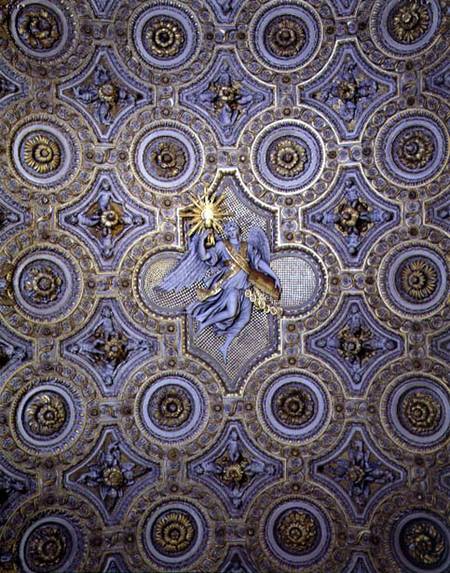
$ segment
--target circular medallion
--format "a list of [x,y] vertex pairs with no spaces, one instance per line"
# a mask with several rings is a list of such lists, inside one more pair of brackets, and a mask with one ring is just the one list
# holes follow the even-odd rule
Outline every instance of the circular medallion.
[[156,438],[165,442],[179,441],[187,438],[192,439],[203,426],[206,419],[206,404],[205,397],[196,384],[181,376],[166,376],[156,380],[144,390],[138,402],[139,406],[139,418],[146,431]]
[[60,185],[67,182],[67,180],[74,172],[79,159],[79,152],[71,136],[59,126],[50,122],[35,121],[25,125],[16,132],[12,146],[12,160],[17,173],[26,183],[39,187],[51,187]]
[[297,374],[287,374],[274,379],[263,393],[258,407],[260,417],[268,429],[283,439],[292,440],[307,440],[324,428],[329,411],[328,398],[324,391],[316,381],[309,377]]
[[148,7],[143,10],[134,18],[132,30],[134,45],[140,56],[151,66],[164,70],[179,68],[187,63],[194,55],[198,46],[198,30],[199,26],[191,12],[179,6],[162,4],[157,6]]
[[307,566],[321,560],[328,548],[330,541],[330,526],[324,513],[314,504],[300,500],[292,500],[280,504],[271,511],[266,521],[265,528],[265,538],[268,548],[273,555],[289,566]]
[[62,571],[73,571],[80,553],[82,542],[80,534],[69,520],[62,516],[52,515],[37,520],[26,530],[21,539],[19,549],[19,557],[21,565],[21,570],[25,573],[44,573]]
[[265,65],[281,71],[289,71],[301,67],[313,58],[319,48],[321,40],[321,30],[319,20],[315,12],[309,6],[287,2],[267,7],[257,16],[251,29],[253,49]]
[[176,501],[171,503],[166,503],[154,509],[151,513],[144,528],[143,535],[144,546],[150,557],[164,567],[170,567],[174,569],[185,567],[196,560],[206,547],[208,535],[205,519],[197,508],[192,504],[181,501]]
[[16,428],[18,435],[25,445],[42,452],[52,452],[54,448],[65,446],[74,438],[83,416],[83,410],[79,398],[68,387],[58,380],[50,380],[36,383],[24,393],[17,403],[15,412]]
[[389,396],[386,403],[387,417],[391,430],[409,445],[421,448],[433,447],[443,440],[449,434],[450,422],[450,403],[448,394],[439,384],[428,378],[416,378],[405,380],[396,386]]
[[405,570],[417,573],[428,571],[435,573],[443,573],[449,570],[450,564],[450,535],[449,530],[434,514],[424,511],[415,511],[398,521],[393,530],[392,542],[396,558]]
[[398,58],[416,55],[427,48],[436,38],[441,20],[441,10],[438,0],[431,0],[426,2],[403,0],[383,0],[375,3],[370,19],[371,32],[377,43],[381,49],[388,52],[388,54]]
[[273,190],[279,192],[295,192],[303,190],[315,182],[319,176],[324,163],[324,153],[320,138],[316,132],[305,124],[297,122],[280,122],[265,130],[256,140],[252,150],[252,164],[255,171],[264,184],[268,185]]
[[203,167],[203,156],[200,143],[194,135],[178,125],[165,124],[153,126],[151,130],[142,135],[139,139],[134,152],[134,160],[137,173],[143,180],[143,182],[160,191],[173,192],[191,185],[199,176]]
[[10,14],[10,27],[13,38],[18,47],[27,55],[39,59],[55,58],[68,50],[68,45],[73,32],[71,23],[67,15],[56,2],[48,0],[40,0],[36,2],[32,0],[26,0],[16,3]]
[[433,116],[429,116],[424,113],[415,113],[405,112],[401,118],[398,114],[380,130],[376,140],[376,161],[381,172],[394,183],[400,185],[422,185],[432,180],[445,166],[448,149],[448,138],[445,128]]
[[426,246],[407,246],[396,250],[383,261],[379,278],[380,289],[386,300],[393,309],[409,315],[418,315],[432,313],[445,301],[448,288],[448,272],[445,260],[439,253]]
[[20,310],[33,320],[55,321],[67,316],[77,304],[81,290],[81,275],[70,260],[58,252],[48,249],[41,249],[27,254],[18,261],[13,278],[14,296]]

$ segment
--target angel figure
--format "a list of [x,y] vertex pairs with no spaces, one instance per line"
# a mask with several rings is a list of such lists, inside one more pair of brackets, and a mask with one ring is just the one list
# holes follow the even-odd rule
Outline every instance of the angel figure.
[[272,303],[280,299],[281,288],[279,279],[270,266],[270,248],[268,240],[263,230],[257,227],[250,229],[247,242],[242,240],[240,226],[233,220],[229,220],[223,226],[224,240],[214,238],[212,229],[203,230],[192,237],[187,252],[181,259],[175,268],[164,277],[158,288],[167,291],[177,291],[202,281],[203,287],[197,289],[197,300],[187,306],[186,312],[198,322],[197,336],[208,327],[212,327],[216,335],[226,337],[220,349],[225,364],[228,350],[233,340],[249,322],[253,304],[262,311],[278,314],[280,309]]

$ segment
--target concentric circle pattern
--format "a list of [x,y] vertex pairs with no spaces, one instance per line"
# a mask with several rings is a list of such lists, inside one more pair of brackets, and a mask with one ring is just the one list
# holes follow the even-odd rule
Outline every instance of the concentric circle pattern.
[[321,32],[319,20],[316,13],[308,6],[302,3],[287,2],[282,4],[270,4],[266,7],[256,16],[251,30],[253,47],[257,55],[265,65],[281,71],[289,71],[300,67],[312,59],[319,47],[321,39]]
[[147,432],[154,437],[165,442],[174,442],[188,438],[197,433],[204,423],[206,414],[206,405],[204,396],[197,386],[188,379],[177,376],[166,376],[155,381],[144,391],[140,400],[139,411],[140,419]]
[[415,447],[422,448],[429,448],[443,442],[448,434],[450,425],[449,395],[442,387],[431,379],[423,378],[414,378],[405,380],[391,391],[386,403],[388,424],[393,432],[405,442]]
[[68,49],[73,31],[71,22],[66,11],[56,2],[51,2],[47,0],[26,0],[15,5],[10,14],[10,27],[14,40],[25,54],[34,58],[48,60],[60,56],[63,51]]
[[17,131],[14,138],[12,149],[12,157],[15,169],[21,178],[29,184],[43,188],[47,188],[60,185],[67,181],[73,173],[78,163],[79,155],[77,148],[71,136],[57,125],[48,121],[29,123]]
[[414,316],[434,312],[445,300],[448,289],[448,270],[446,262],[441,254],[427,247],[419,245],[395,249],[393,253],[387,256],[381,270],[381,290],[386,293],[387,301],[396,311]]
[[132,33],[134,44],[140,56],[144,59],[146,63],[156,68],[167,70],[183,66],[193,57],[199,42],[198,33],[198,25],[190,10],[167,3],[148,7],[143,9],[134,17]]
[[432,513],[417,511],[409,514],[399,521],[394,530],[392,542],[398,556],[398,560],[402,566],[415,573],[430,571],[434,573],[442,573],[447,570],[450,564],[450,537],[447,526]]
[[80,396],[70,387],[57,379],[50,379],[35,382],[21,397],[17,402],[14,414],[16,419],[16,431],[19,438],[26,448],[30,448],[34,452],[50,453],[56,449],[66,448],[76,437],[79,432],[83,421],[84,413],[81,404]]
[[134,151],[134,157],[135,169],[147,185],[160,191],[169,193],[181,188],[186,188],[196,180],[203,164],[203,157],[200,145],[195,135],[180,126],[175,126],[162,124],[153,126],[151,130],[143,134],[139,140]]
[[327,397],[324,391],[317,382],[307,376],[291,374],[276,378],[263,393],[260,406],[260,414],[269,429],[282,439],[297,441],[307,440],[322,430],[328,415],[329,405]]
[[181,501],[166,503],[153,510],[146,522],[143,534],[144,545],[151,558],[165,568],[169,567],[173,570],[178,570],[189,565],[196,560],[205,548],[208,540],[208,534],[204,517],[194,505]]
[[42,573],[69,570],[76,565],[77,555],[79,555],[81,540],[80,534],[70,520],[57,514],[47,517],[43,517],[32,524],[25,532],[21,542],[19,552],[22,570],[27,573]]
[[302,191],[313,183],[319,176],[323,166],[324,154],[320,138],[314,130],[303,124],[295,122],[283,122],[267,128],[257,139],[252,150],[252,161],[255,170],[262,181],[276,191],[285,193]]
[[431,0],[427,2],[409,2],[402,0],[376,1],[370,19],[371,30],[377,42],[383,50],[394,56],[399,58],[411,56],[425,50],[436,38],[436,34],[441,22],[441,9],[439,0]]
[[73,262],[59,252],[49,249],[43,249],[24,255],[18,263],[13,279],[15,297],[20,310],[33,320],[53,321],[61,319],[69,313],[76,304],[81,288],[81,276]]
[[320,560],[327,551],[329,544],[330,528],[328,520],[324,513],[314,504],[301,500],[292,500],[279,505],[271,511],[265,524],[266,541],[268,548],[280,562],[296,567],[307,566]]
[[429,182],[442,170],[445,164],[448,151],[448,135],[445,129],[437,119],[426,114],[409,112],[401,119],[397,117],[383,127],[377,139],[377,160],[382,171],[388,178],[397,184],[416,186]]

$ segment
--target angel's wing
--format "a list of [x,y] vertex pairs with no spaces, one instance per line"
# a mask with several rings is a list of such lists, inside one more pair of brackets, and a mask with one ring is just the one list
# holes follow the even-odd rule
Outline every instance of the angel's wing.
[[249,255],[256,263],[257,268],[257,262],[262,259],[264,261],[268,264],[270,264],[270,247],[268,239],[265,233],[261,228],[257,227],[253,227],[249,230],[248,239]]
[[179,261],[173,270],[168,273],[161,281],[157,288],[166,291],[173,291],[178,292],[182,289],[188,287],[202,279],[207,271],[208,267],[206,263],[202,261],[198,253],[198,243],[200,239],[200,235],[195,235],[190,242],[188,250]]

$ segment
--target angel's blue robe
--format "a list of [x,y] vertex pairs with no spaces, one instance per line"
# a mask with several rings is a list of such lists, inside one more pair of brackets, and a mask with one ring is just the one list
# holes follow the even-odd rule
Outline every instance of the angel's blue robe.
[[[228,301],[233,292],[237,297],[238,303],[235,315],[227,320],[215,322],[212,326],[216,333],[220,335],[237,335],[243,329],[250,319],[252,307],[252,303],[245,295],[245,290],[250,287],[247,273],[235,265],[223,241],[218,241],[215,246],[208,249],[209,259],[205,262],[212,267],[217,267],[217,272],[204,283],[210,291],[221,281],[221,286],[220,290],[203,301],[191,303],[187,308],[187,312],[201,324],[226,309]],[[251,258],[247,253],[247,243],[240,242],[240,254],[252,264]]]

